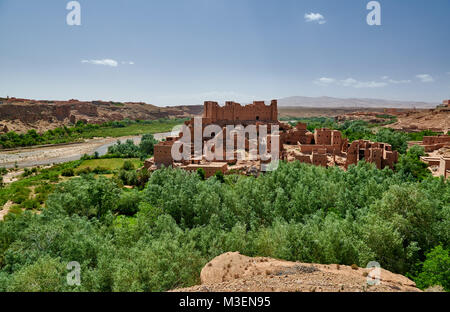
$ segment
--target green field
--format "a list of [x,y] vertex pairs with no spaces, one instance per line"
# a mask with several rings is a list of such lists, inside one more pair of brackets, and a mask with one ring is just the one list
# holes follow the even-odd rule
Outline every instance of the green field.
[[171,131],[174,127],[183,123],[187,119],[159,119],[150,121],[132,120],[128,120],[109,122],[100,125],[94,124],[88,124],[78,123],[72,127],[62,127],[50,130],[43,133],[38,133],[34,130],[30,130],[26,133],[17,133],[13,131],[0,135],[0,149],[4,149],[20,147],[41,145],[50,144],[56,144],[76,142],[95,137],[111,137],[134,136],[146,134],[151,134]]
[[124,163],[124,162],[128,160],[132,162],[135,168],[139,168],[143,165],[142,161],[136,158],[132,159],[117,158],[114,158],[110,159],[96,159],[86,160],[82,162],[80,166],[77,167],[78,170],[82,169],[89,168],[93,169],[97,167],[101,167],[110,170],[116,170],[121,169]]
[[102,137],[113,137],[130,136],[147,134],[151,134],[171,131],[175,126],[182,124],[184,120],[180,119],[174,119],[172,120],[156,121],[152,123],[139,123],[131,124],[125,127],[101,127],[97,129],[93,129],[82,133],[81,137],[85,138]]

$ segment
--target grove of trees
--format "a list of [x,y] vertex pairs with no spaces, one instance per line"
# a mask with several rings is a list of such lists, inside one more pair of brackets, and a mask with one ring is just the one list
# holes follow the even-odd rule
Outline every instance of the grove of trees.
[[[265,256],[294,261],[356,265],[364,267],[371,261],[378,261],[384,269],[412,277],[421,288],[440,285],[449,291],[450,185],[444,179],[418,174],[417,168],[408,165],[418,159],[413,149],[396,172],[388,169],[378,170],[372,165],[362,162],[346,171],[338,168],[324,168],[298,163],[281,163],[279,169],[256,178],[236,175],[218,176],[203,180],[199,174],[171,169],[162,169],[152,173],[147,184],[141,189],[128,190],[120,188],[114,179],[84,175],[59,184],[48,197],[45,208],[41,214],[26,212],[20,215],[8,215],[4,222],[0,222],[0,291],[160,291],[198,284],[201,268],[214,257],[228,251],[237,251],[249,256]],[[71,286],[66,283],[67,263],[77,261],[81,266],[81,286]]]

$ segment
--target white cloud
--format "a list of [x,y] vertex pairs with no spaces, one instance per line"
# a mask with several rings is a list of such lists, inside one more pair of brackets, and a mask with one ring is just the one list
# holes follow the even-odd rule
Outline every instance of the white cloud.
[[324,16],[319,13],[312,13],[312,12],[304,15],[305,21],[308,22],[316,22],[322,25],[326,23]]
[[333,78],[328,78],[325,77],[314,80],[315,84],[323,86],[328,86],[334,84],[340,86],[346,87],[361,88],[378,88],[387,86],[388,84],[387,82],[367,81],[359,81],[355,79],[351,78],[349,78],[342,80],[337,80]]
[[388,82],[394,84],[405,84],[413,82],[410,80],[397,80],[389,79]]
[[353,87],[357,85],[358,83],[358,81],[352,78],[347,78],[349,79],[342,80],[338,83],[341,85],[347,87],[353,86]]
[[336,80],[332,78],[323,77],[321,78],[320,78],[314,81],[314,83],[319,85],[326,86],[331,84],[335,82],[336,82]]
[[118,66],[118,62],[114,60],[110,59],[103,59],[99,60],[83,60],[80,62],[95,65],[101,65],[113,67],[117,67]]
[[426,83],[430,82],[434,82],[434,78],[431,75],[427,74],[420,74],[415,76],[423,82]]
[[132,61],[122,61],[121,63],[124,65],[133,65],[136,64]]
[[382,76],[381,79],[386,81],[392,84],[405,84],[413,82],[410,80],[396,80],[392,79],[388,76]]

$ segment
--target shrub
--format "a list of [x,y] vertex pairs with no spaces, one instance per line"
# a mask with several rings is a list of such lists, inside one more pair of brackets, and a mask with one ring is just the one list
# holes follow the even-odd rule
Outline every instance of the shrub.
[[201,180],[205,180],[206,178],[206,173],[204,169],[202,168],[198,168],[197,170],[197,174],[198,174]]
[[152,155],[154,151],[154,145],[158,143],[158,141],[154,139],[153,135],[151,134],[146,134],[142,136],[141,141],[139,147],[140,151],[142,154],[142,156],[145,156]]
[[93,173],[98,174],[106,174],[110,173],[110,170],[104,167],[99,166],[95,167],[92,171]]
[[426,255],[426,259],[422,266],[422,272],[414,279],[417,284],[419,288],[424,289],[433,286],[441,285],[446,291],[450,291],[450,259],[449,248],[445,249],[441,246],[438,246],[433,249]]
[[139,204],[141,200],[141,196],[139,192],[135,190],[131,190],[133,191],[128,191],[122,192],[117,206],[116,211],[120,214],[131,216],[137,213],[138,211]]
[[27,266],[18,271],[12,278],[7,290],[11,292],[52,292],[61,291],[66,274],[65,266],[56,259],[45,256],[47,257],[40,258],[33,264]]
[[426,164],[420,160],[420,156],[425,156],[426,154],[423,147],[416,145],[412,146],[405,155],[401,155],[399,161],[395,166],[396,170],[402,174],[405,179],[411,179],[421,181],[432,176]]
[[8,170],[4,167],[0,167],[0,176],[2,176],[8,173]]
[[90,167],[87,167],[80,169],[76,171],[76,175],[80,176],[83,175],[84,175],[92,173],[92,169]]
[[65,169],[61,172],[61,174],[62,176],[67,177],[71,177],[75,175],[74,169],[72,168],[67,168]]
[[37,199],[28,199],[23,202],[22,205],[25,209],[31,210],[40,208],[40,201]]
[[45,205],[50,209],[60,211],[64,211],[69,215],[77,214],[81,216],[94,217],[100,218],[105,215],[108,211],[112,211],[116,208],[119,197],[120,191],[116,185],[108,179],[102,176],[97,179],[88,175],[84,175],[80,178],[75,178],[60,184],[56,187],[55,192],[50,195]]
[[122,169],[127,171],[132,170],[136,169],[135,168],[134,165],[130,160],[126,160],[123,164]]
[[223,173],[221,171],[217,171],[215,174],[216,179],[222,183],[226,182],[225,181],[225,178]]
[[134,170],[128,171],[121,169],[119,172],[118,176],[121,181],[126,185],[134,186],[139,184],[138,175],[139,174],[135,171]]
[[32,171],[28,168],[24,168],[24,171],[22,175],[23,177],[27,177],[31,175],[32,175]]

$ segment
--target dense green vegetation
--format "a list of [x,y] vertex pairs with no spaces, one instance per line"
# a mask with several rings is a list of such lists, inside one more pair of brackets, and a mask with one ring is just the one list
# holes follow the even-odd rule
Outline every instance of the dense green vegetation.
[[19,134],[12,131],[0,135],[0,148],[10,148],[48,144],[56,144],[74,142],[89,138],[100,137],[118,137],[171,131],[173,127],[182,123],[186,119],[159,119],[154,121],[128,120],[109,122],[100,125],[90,124],[79,122],[73,127],[63,127],[50,130],[40,134],[34,130],[30,130],[25,134]]
[[[104,157],[85,156],[81,160],[55,166],[48,169],[26,169],[20,180],[0,189],[0,205],[13,201],[10,212],[0,224],[0,291],[160,291],[198,284],[200,270],[210,260],[223,252],[237,251],[249,256],[266,256],[294,261],[356,265],[363,267],[370,261],[378,261],[383,268],[413,278],[421,289],[439,285],[449,292],[450,230],[450,184],[441,178],[434,178],[419,158],[426,153],[417,145],[406,151],[408,142],[434,133],[407,134],[377,127],[361,121],[337,123],[330,119],[316,118],[308,121],[310,130],[319,126],[340,130],[349,140],[366,139],[391,143],[402,154],[394,170],[377,170],[373,165],[362,162],[346,171],[335,167],[329,169],[298,163],[281,163],[279,170],[256,177],[218,174],[205,180],[205,171],[190,173],[181,170],[163,169],[150,174],[145,170],[139,170],[145,157],[152,154],[155,141],[152,135],[145,135],[139,146],[130,141],[112,146]],[[68,286],[66,265],[74,260],[81,264],[81,286]],[[78,134],[86,135],[113,129],[144,129],[140,123],[104,127],[100,126]],[[75,127],[92,127],[80,124]]]
[[158,141],[154,139],[153,134],[146,134],[142,136],[141,141],[138,145],[134,144],[133,140],[129,139],[124,144],[119,141],[114,145],[109,147],[108,150],[107,157],[137,158],[143,159],[148,156],[153,155],[154,149],[154,145],[156,145]]
[[[4,206],[7,201],[11,201],[13,205],[11,209],[13,213],[20,214],[25,210],[41,210],[50,193],[55,189],[55,185],[71,177],[89,174],[102,175],[107,175],[115,178],[116,183],[122,186],[127,185],[142,186],[148,179],[148,175],[131,169],[137,169],[141,167],[143,163],[140,159],[133,158],[129,159],[123,158],[117,158],[91,159],[89,158],[57,165],[44,169],[36,167],[30,170],[26,168],[21,180],[17,181],[6,187],[0,187],[0,206]],[[125,179],[122,170],[127,172],[127,179]],[[127,183],[130,181],[136,183]]]
[[[421,288],[439,284],[448,290],[448,257],[450,238],[450,184],[442,179],[413,175],[414,170],[377,170],[373,165],[362,162],[346,171],[336,168],[323,168],[295,162],[281,164],[278,170],[256,178],[235,175],[216,177],[204,180],[196,173],[190,173],[180,170],[164,169],[154,172],[143,188],[131,190],[121,188],[120,179],[89,175],[75,177],[56,185],[46,201],[46,208],[39,215],[26,211],[20,214],[9,214],[4,222],[0,222],[0,291],[160,291],[199,283],[200,269],[212,258],[224,252],[237,251],[250,256],[267,256],[294,261],[326,263],[353,264],[363,267],[370,261],[378,261],[383,268],[415,278]],[[66,282],[66,264],[77,260],[81,265],[81,286],[69,286]],[[402,167],[409,161],[415,162],[417,151],[412,150]],[[133,172],[131,164],[122,165],[124,172]]]

